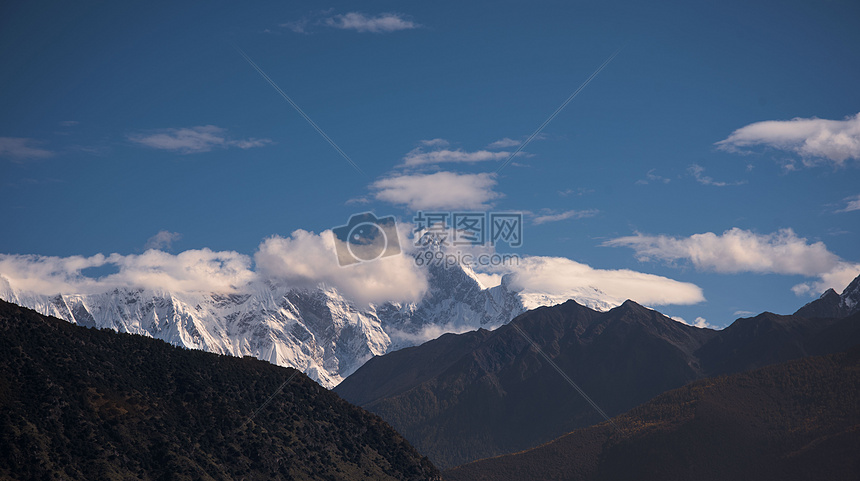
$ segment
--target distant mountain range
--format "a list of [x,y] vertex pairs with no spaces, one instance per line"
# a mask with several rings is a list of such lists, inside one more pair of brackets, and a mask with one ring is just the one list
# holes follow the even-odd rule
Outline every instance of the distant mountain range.
[[334,389],[345,399],[380,415],[442,469],[475,460],[524,450],[549,441],[575,429],[599,423],[604,420],[544,358],[544,353],[610,416],[620,414],[664,392],[708,376],[735,373],[805,356],[838,352],[860,342],[860,306],[850,303],[860,295],[860,281],[856,280],[841,295],[826,294],[797,312],[833,314],[835,306],[852,306],[835,312],[850,314],[842,318],[787,316],[765,313],[755,317],[739,319],[722,331],[690,327],[630,301],[603,313],[570,301],[562,305],[533,309],[494,331],[479,330],[458,335],[448,334],[427,343],[373,358]]
[[210,480],[271,479],[319,480],[342,479],[442,481],[437,469],[381,419],[345,402],[298,371],[249,358],[236,358],[174,347],[159,340],[102,330],[86,329],[0,300],[0,479],[70,479]]
[[[240,479],[442,479],[431,461],[446,469],[446,479],[763,479],[856,479],[860,426],[857,392],[860,350],[818,359],[805,357],[844,351],[860,343],[860,276],[840,294],[830,291],[788,316],[766,313],[738,320],[722,331],[687,326],[629,300],[604,312],[573,302],[530,310],[497,329],[445,335],[424,344],[373,357],[330,393],[297,371],[259,361],[174,347],[150,337],[163,336],[182,346],[191,341],[235,348],[250,339],[269,339],[275,354],[285,338],[301,354],[289,359],[316,359],[301,346],[315,345],[316,336],[302,338],[296,326],[341,336],[334,346],[348,346],[349,335],[363,343],[380,332],[388,337],[387,350],[397,346],[390,332],[413,340],[442,315],[490,326],[496,318],[476,314],[522,309],[524,298],[503,286],[485,290],[466,270],[446,269],[431,273],[436,279],[422,304],[373,307],[370,321],[331,290],[299,291],[265,283],[256,293],[176,295],[127,289],[96,296],[62,296],[46,299],[5,288],[4,293],[63,313],[92,328],[113,318],[124,321],[111,329],[140,330],[141,337],[83,328],[0,300],[0,478],[25,479]],[[338,361],[364,349],[334,351]],[[337,395],[380,415],[374,416],[339,399]],[[385,318],[387,329],[366,332]],[[218,344],[206,336],[221,333]],[[607,423],[598,410],[615,418]]]
[[574,431],[546,444],[524,452],[474,462],[443,473],[445,481],[588,481],[611,480],[666,481],[716,481],[746,479],[760,481],[855,480],[860,477],[860,351],[860,345],[847,352],[820,357],[808,357],[743,373],[697,381],[666,393],[606,423]]
[[249,355],[282,366],[296,367],[327,388],[333,387],[372,357],[404,347],[420,344],[445,332],[498,327],[530,308],[574,298],[582,304],[604,310],[622,303],[593,287],[570,291],[563,299],[543,293],[515,291],[509,285],[509,276],[498,286],[486,289],[469,269],[458,266],[448,267],[431,263],[425,266],[429,289],[422,300],[416,303],[387,303],[362,307],[340,294],[335,288],[323,286],[315,289],[299,289],[272,282],[254,282],[230,293],[182,292],[128,288],[90,294],[70,293],[43,295],[17,289],[0,273],[0,299],[84,326],[105,328],[157,338],[178,346],[237,356]]

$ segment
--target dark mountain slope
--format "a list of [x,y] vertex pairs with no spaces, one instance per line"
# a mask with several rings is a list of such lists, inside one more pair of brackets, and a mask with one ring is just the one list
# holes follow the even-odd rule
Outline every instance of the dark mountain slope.
[[[373,359],[335,389],[345,398],[383,416],[423,453],[442,466],[451,466],[479,458],[521,450],[549,440],[575,428],[590,425],[603,420],[561,377],[511,324],[493,331],[444,336],[428,344]],[[604,314],[570,301],[557,307],[534,309],[512,321],[609,414],[618,414],[667,390],[703,376],[692,354],[715,333],[684,325],[630,301]],[[434,363],[439,353],[449,353],[447,362]]]
[[809,357],[744,373],[702,380],[663,394],[649,402],[613,419],[617,430],[606,423],[575,431],[549,443],[524,452],[475,462],[444,472],[447,481],[607,480],[630,479],[645,481],[753,479],[760,481],[816,480],[857,480],[860,476],[860,348],[855,348],[848,352],[821,357]]
[[[84,328],[0,301],[0,479],[247,479],[327,479],[421,480],[439,479],[437,470],[381,419],[351,405],[298,372],[248,358],[234,358],[178,348],[150,338]],[[292,377],[292,381],[279,393],[277,388]]]
[[[696,353],[699,358],[706,373],[710,376],[739,372],[810,355],[825,354],[846,349],[851,346],[851,332],[860,332],[860,323],[854,321],[860,319],[859,315],[851,316],[845,320],[833,319],[809,319],[794,315],[786,316],[765,312],[755,317],[739,319],[723,330]],[[838,335],[832,330],[837,324],[842,325],[847,338]]]
[[[373,359],[334,389],[346,399],[380,415],[439,466],[445,468],[480,458],[519,451],[549,441],[565,432],[599,422],[603,419],[528,342],[513,326],[519,327],[533,341],[610,416],[623,412],[668,390],[705,377],[739,372],[810,355],[820,355],[841,351],[860,341],[860,312],[843,319],[782,316],[767,312],[752,318],[739,319],[721,332],[684,325],[630,301],[607,312],[598,312],[572,302],[527,312],[496,331],[449,335],[418,347]],[[844,291],[849,303],[854,282]]]
[[[411,347],[392,352],[385,356],[378,356],[370,359],[367,363],[374,367],[357,374],[351,383],[353,387],[350,395],[358,402],[365,402],[369,400],[401,394],[404,389],[421,383],[442,373],[463,356],[470,352],[487,338],[491,331],[480,329],[459,335],[445,334],[418,347]],[[415,369],[401,369],[407,363],[414,365]],[[373,379],[368,378],[369,373],[373,375]]]
[[837,294],[833,289],[829,289],[818,299],[804,306],[794,313],[795,315],[810,318],[842,318],[860,312],[860,276],[858,276],[843,290],[842,294]]

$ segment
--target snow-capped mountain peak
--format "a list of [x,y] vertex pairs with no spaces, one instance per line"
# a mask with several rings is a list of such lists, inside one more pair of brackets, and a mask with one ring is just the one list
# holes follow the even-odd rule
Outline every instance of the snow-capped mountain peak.
[[572,298],[587,306],[605,310],[621,303],[596,290],[569,293],[564,296],[514,291],[506,275],[499,286],[486,288],[471,268],[431,263],[425,266],[429,287],[421,301],[412,303],[390,302],[362,307],[343,296],[334,287],[323,285],[310,289],[299,289],[272,281],[254,281],[231,293],[177,292],[137,288],[115,288],[105,292],[85,294],[65,293],[49,296],[18,290],[0,274],[0,298],[83,326],[105,328],[154,337],[176,345],[236,356],[253,356],[279,365],[296,367],[327,387],[333,387],[372,357],[397,349],[422,343],[446,332],[463,332],[479,328],[494,329],[530,308],[560,303]]

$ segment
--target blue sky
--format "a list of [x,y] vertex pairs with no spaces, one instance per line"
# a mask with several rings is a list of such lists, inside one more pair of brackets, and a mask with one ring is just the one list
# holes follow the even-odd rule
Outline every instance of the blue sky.
[[[297,229],[318,233],[345,223],[351,213],[367,210],[409,221],[417,208],[525,211],[523,255],[570,259],[600,270],[628,269],[699,286],[705,300],[653,303],[664,313],[723,327],[745,312],[792,312],[828,285],[839,288],[860,271],[860,86],[860,6],[855,2],[606,2],[257,2],[252,6],[226,2],[4,3],[0,9],[0,201],[4,214],[0,254],[47,256],[141,255],[152,246],[174,254],[204,248],[253,256],[271,235],[290,240]],[[501,163],[618,48],[618,54],[511,164],[497,172]],[[359,174],[233,48],[243,50],[362,170]],[[71,276],[104,274],[72,268]]]

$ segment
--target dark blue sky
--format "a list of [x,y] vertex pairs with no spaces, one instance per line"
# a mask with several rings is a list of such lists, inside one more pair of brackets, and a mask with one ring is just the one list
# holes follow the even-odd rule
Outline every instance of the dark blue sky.
[[[351,213],[367,210],[409,221],[417,209],[525,211],[523,255],[567,258],[601,270],[626,269],[699,285],[706,301],[650,302],[665,313],[722,327],[746,311],[791,312],[829,285],[841,289],[860,269],[860,28],[860,3],[849,1],[801,2],[361,2],[256,2],[252,6],[231,2],[10,2],[0,5],[0,203],[4,212],[0,253],[46,256],[141,255],[150,246],[174,253],[205,248],[253,256],[262,240],[301,229],[318,233],[345,223]],[[507,168],[497,168],[577,87],[620,47],[618,54]],[[359,174],[233,48],[242,49],[364,172]]]

